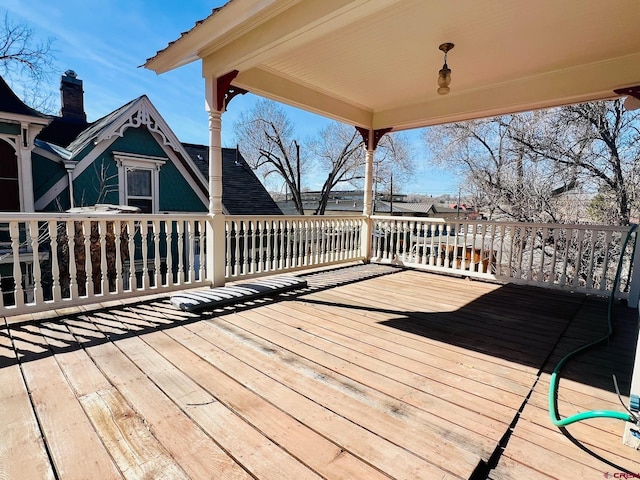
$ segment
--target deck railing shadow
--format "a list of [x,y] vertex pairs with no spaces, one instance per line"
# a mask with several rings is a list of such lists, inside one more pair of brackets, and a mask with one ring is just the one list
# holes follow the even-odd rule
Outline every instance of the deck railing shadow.
[[164,329],[178,327],[210,318],[252,308],[271,303],[291,299],[314,292],[352,283],[400,271],[395,267],[376,265],[354,265],[343,267],[337,267],[318,272],[308,273],[308,277],[322,277],[306,287],[272,296],[268,296],[206,311],[198,314],[181,311],[173,307],[166,298],[131,303],[127,305],[97,309],[89,312],[56,317],[48,321],[28,321],[7,325],[0,327],[0,369],[20,363],[33,361],[55,355],[142,335]]
[[[305,298],[306,303],[344,308],[382,314],[393,318],[381,320],[379,324],[433,340],[533,368],[539,373],[551,373],[559,360],[567,353],[607,334],[607,304],[604,299],[522,286],[505,285],[472,301],[455,311],[430,312],[383,308],[368,305],[330,302]],[[636,311],[618,302],[614,308],[613,323],[614,333],[609,341],[576,357],[565,365],[561,377],[615,393],[612,377],[615,373],[622,395],[628,395],[635,348],[638,332]]]

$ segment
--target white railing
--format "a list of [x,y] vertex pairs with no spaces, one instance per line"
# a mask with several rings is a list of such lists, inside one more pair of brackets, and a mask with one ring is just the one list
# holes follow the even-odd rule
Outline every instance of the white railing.
[[0,312],[5,316],[107,301],[205,284],[204,236],[208,217],[183,215],[178,219],[164,215],[96,215],[92,216],[67,214],[1,214],[0,219]]
[[[226,281],[368,259],[395,263],[436,272],[446,272],[487,279],[607,295],[611,292],[616,268],[628,227],[488,222],[373,216],[368,230],[365,217],[299,216],[226,216],[223,231],[214,232],[214,241],[225,241],[225,257],[209,259],[208,263],[223,262]],[[51,310],[212,284],[213,279],[207,276],[205,252],[206,238],[215,222],[203,215],[139,215],[1,214],[0,219],[0,314],[5,316]],[[624,252],[621,282],[615,294],[620,298],[628,298],[632,276],[634,240]],[[372,251],[367,256],[363,249],[370,230]]]
[[[611,293],[623,242],[630,228],[608,226],[544,224],[435,219],[374,216],[373,221],[373,237],[371,257],[375,261],[400,263],[409,266],[432,271],[454,273],[474,277],[603,295]],[[617,298],[627,298],[629,294],[636,234],[634,233],[622,257],[622,273],[616,294]]]
[[361,236],[364,223],[363,216],[342,217],[320,216],[227,216],[225,221],[226,229],[226,279],[233,280],[244,277],[336,264],[364,259],[365,256],[361,250]]

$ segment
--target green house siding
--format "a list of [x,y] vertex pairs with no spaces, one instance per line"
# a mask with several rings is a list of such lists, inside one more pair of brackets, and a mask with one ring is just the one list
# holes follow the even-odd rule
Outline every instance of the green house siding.
[[62,178],[66,176],[66,172],[63,165],[41,156],[36,153],[32,153],[32,172],[34,191],[34,198],[36,202],[57,182]]
[[[100,203],[116,205],[120,203],[119,192],[119,171],[113,152],[127,153],[167,159],[159,171],[159,204],[155,207],[160,211],[207,212],[207,204],[203,202],[173,162],[169,159],[166,151],[145,127],[127,129],[122,137],[115,138],[111,144],[86,168],[74,180],[74,203],[76,207],[91,206]],[[34,153],[32,157],[33,165],[34,194],[36,201],[48,192],[61,180],[65,180],[67,174],[63,164]],[[45,207],[42,211],[58,211],[70,208],[69,191],[65,182],[65,187],[56,198]],[[91,142],[79,153],[73,156],[73,160],[78,162],[96,148]]]
[[111,146],[109,150],[128,153],[139,154],[160,157],[166,157],[166,153],[162,147],[157,142],[151,133],[143,126],[136,128],[129,128],[124,132],[124,136],[116,139]]
[[20,125],[14,123],[0,122],[0,134],[19,135],[21,134],[21,129]]
[[63,212],[67,210],[71,207],[69,200],[69,195],[68,188],[65,187],[63,191],[59,194],[57,198],[55,199],[42,209],[42,211],[47,212]]
[[160,168],[159,177],[159,211],[205,212],[209,209],[199,198],[174,164],[170,160]]
[[118,169],[110,149],[108,149],[95,159],[93,163],[80,174],[74,181],[74,202],[76,207],[96,205],[96,203],[119,204],[118,181]]

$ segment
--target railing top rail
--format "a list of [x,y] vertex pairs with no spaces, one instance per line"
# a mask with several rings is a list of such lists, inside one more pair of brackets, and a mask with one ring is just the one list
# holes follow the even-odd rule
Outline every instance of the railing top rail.
[[588,230],[627,232],[631,227],[627,225],[623,226],[592,224],[572,224],[550,223],[523,222],[507,221],[472,220],[466,219],[447,219],[432,217],[385,216],[374,215],[371,219],[376,220],[407,221],[430,223],[441,223],[487,225],[503,225],[542,228],[554,228]]
[[200,220],[208,218],[208,214],[198,213],[199,214],[186,213],[145,214],[139,213],[134,214],[112,213],[3,213],[0,213],[0,222],[21,221],[43,221],[58,220],[62,221],[69,220],[92,220],[96,221],[105,220],[113,220],[115,219],[124,221],[131,220],[157,220],[174,221],[187,219]]
[[401,216],[379,215],[372,215],[372,220],[380,220],[403,221],[415,221],[419,222],[442,223],[446,223],[449,221],[445,219],[437,217],[417,217]]

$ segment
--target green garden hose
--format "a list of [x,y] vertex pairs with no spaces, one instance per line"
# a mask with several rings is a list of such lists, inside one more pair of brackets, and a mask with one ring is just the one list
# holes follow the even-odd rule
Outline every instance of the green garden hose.
[[615,294],[618,285],[622,267],[624,253],[628,243],[633,233],[636,229],[637,225],[631,225],[629,230],[623,243],[612,290],[609,300],[607,313],[608,327],[608,331],[606,335],[575,350],[562,358],[553,371],[550,380],[548,399],[549,405],[549,415],[552,422],[555,426],[563,427],[573,423],[593,418],[611,418],[633,423],[637,423],[637,418],[630,413],[607,410],[595,410],[582,412],[565,418],[561,418],[557,409],[559,376],[561,370],[565,363],[572,357],[580,353],[604,342],[608,340],[613,332],[612,319]]

